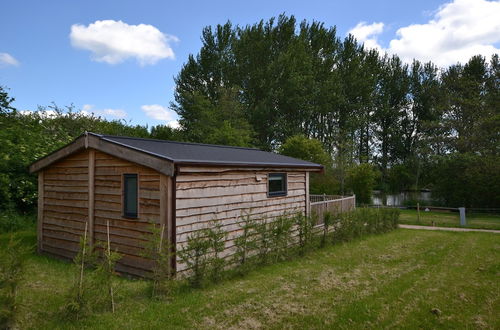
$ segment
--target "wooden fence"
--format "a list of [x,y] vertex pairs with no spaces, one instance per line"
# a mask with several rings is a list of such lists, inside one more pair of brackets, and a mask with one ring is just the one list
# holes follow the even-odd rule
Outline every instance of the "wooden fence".
[[331,212],[334,216],[341,214],[341,213],[350,211],[355,209],[356,202],[355,195],[350,196],[328,195],[310,195],[310,209],[311,215],[316,215],[318,218],[318,224],[323,224],[323,219],[324,213],[327,211]]

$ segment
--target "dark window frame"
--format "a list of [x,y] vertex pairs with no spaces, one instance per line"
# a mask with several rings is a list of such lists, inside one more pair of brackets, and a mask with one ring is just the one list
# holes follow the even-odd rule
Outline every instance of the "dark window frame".
[[[270,197],[278,197],[287,196],[288,190],[288,186],[287,173],[279,172],[281,173],[268,173],[267,196]],[[270,178],[273,176],[281,176],[284,183],[283,184],[284,189],[283,190],[275,191],[270,191]]]
[[[138,218],[139,210],[139,177],[137,173],[126,173],[128,174],[123,174],[122,179],[123,184],[122,185],[123,189],[122,190],[122,206],[123,217],[130,218]],[[135,178],[136,180],[136,211],[135,213],[131,213],[127,212],[127,199],[128,201],[127,194],[127,179],[130,178]]]

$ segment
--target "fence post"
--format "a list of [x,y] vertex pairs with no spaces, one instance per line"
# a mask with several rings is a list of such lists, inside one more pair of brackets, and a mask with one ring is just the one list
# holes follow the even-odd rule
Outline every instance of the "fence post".
[[420,206],[418,202],[417,205],[417,222],[420,223]]
[[460,218],[460,225],[462,226],[466,226],[467,224],[466,222],[465,207],[461,207],[459,208]]

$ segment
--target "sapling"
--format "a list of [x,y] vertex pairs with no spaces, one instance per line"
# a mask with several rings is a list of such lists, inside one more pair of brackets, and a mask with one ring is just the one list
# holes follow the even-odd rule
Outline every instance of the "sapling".
[[186,266],[190,274],[188,278],[189,283],[194,287],[199,287],[203,286],[205,278],[208,261],[208,253],[210,249],[210,242],[208,238],[209,230],[205,228],[194,232],[188,236],[187,243],[179,252],[179,257]]
[[248,261],[249,253],[256,248],[256,235],[255,230],[256,222],[251,217],[250,212],[241,215],[241,220],[239,223],[241,230],[241,234],[234,239],[236,250],[233,256],[234,262],[236,266],[239,273],[242,274],[246,273],[248,270]]
[[156,224],[152,223],[150,227],[151,235],[146,236],[143,255],[144,256],[152,261],[151,278],[151,298],[167,298],[172,295],[174,288],[174,280],[172,272],[171,261],[173,255],[172,247],[165,235],[165,225],[157,226]]
[[106,246],[102,246],[102,255],[98,261],[96,265],[95,273],[96,279],[96,285],[99,290],[104,286],[108,294],[103,296],[105,305],[108,303],[113,314],[115,311],[114,288],[113,281],[115,274],[115,266],[117,261],[121,259],[122,255],[118,253],[111,250],[110,239],[109,221],[107,221],[107,242]]
[[330,211],[326,211],[323,215],[323,233],[321,241],[321,245],[322,247],[325,246],[329,232],[329,228],[333,225],[333,221],[334,219],[333,215]]
[[311,244],[314,224],[313,219],[314,218],[305,216],[301,213],[297,213],[294,217],[293,220],[298,232],[299,246],[299,251],[302,255]]
[[89,245],[87,238],[88,224],[85,222],[85,229],[83,235],[80,239],[79,250],[73,261],[77,268],[74,284],[70,289],[67,295],[67,300],[63,308],[66,316],[70,318],[76,318],[77,320],[83,315],[91,310],[91,296],[90,291],[95,285],[91,277],[85,278],[85,269],[91,267],[95,267],[97,258],[97,256],[92,246]]
[[210,225],[207,231],[209,248],[208,255],[208,261],[207,259],[209,269],[210,279],[214,282],[220,281],[225,261],[220,255],[225,249],[225,242],[227,234],[222,227],[221,223],[214,220]]
[[272,239],[271,224],[266,221],[268,220],[264,218],[255,223],[256,240],[257,250],[259,262],[262,264],[266,264],[268,261],[269,252],[271,247]]
[[31,249],[22,245],[20,241],[15,239],[12,234],[6,246],[0,250],[0,329],[9,329],[14,327],[17,312],[19,307],[19,303],[17,297],[17,293],[24,276],[25,264],[28,255]]

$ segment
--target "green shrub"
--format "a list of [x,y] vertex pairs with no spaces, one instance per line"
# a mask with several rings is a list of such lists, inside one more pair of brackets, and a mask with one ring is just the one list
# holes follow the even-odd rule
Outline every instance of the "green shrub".
[[171,260],[173,256],[172,247],[168,241],[168,237],[165,237],[165,226],[159,226],[153,223],[150,226],[151,235],[145,236],[145,241],[143,255],[146,258],[150,259],[152,261],[151,278],[151,298],[167,298],[172,295],[175,285],[173,280],[171,264]]
[[258,221],[255,226],[256,238],[257,252],[257,256],[260,264],[266,264],[268,261],[269,254],[272,247],[272,224],[265,219],[265,218]]
[[271,251],[275,261],[282,260],[286,259],[289,255],[289,248],[292,242],[292,234],[293,218],[289,217],[285,215],[282,215],[273,220],[270,224],[270,243]]
[[208,262],[208,254],[210,247],[210,242],[208,238],[208,229],[205,228],[192,233],[188,236],[187,243],[182,250],[178,252],[179,257],[186,266],[189,274],[188,279],[189,284],[193,287],[202,287],[204,284]]
[[233,262],[235,265],[239,274],[245,274],[249,269],[249,263],[248,261],[250,253],[257,248],[256,240],[257,236],[255,226],[256,228],[256,221],[251,218],[250,212],[241,216],[241,220],[239,224],[241,231],[241,235],[237,236],[234,240],[236,250],[233,256]]
[[95,269],[98,257],[96,252],[93,247],[89,244],[87,237],[87,227],[86,225],[84,234],[80,239],[79,250],[73,261],[76,266],[76,270],[73,283],[65,297],[65,302],[62,308],[63,317],[70,319],[78,319],[89,314],[95,307],[92,303],[96,293],[100,294],[103,292],[96,292],[96,287],[94,279],[86,271],[86,269],[93,268]]
[[12,211],[5,211],[0,214],[0,232],[2,233],[13,232],[29,228],[34,226],[36,217],[34,214],[28,213],[25,214]]
[[367,163],[363,163],[352,168],[348,170],[347,177],[347,184],[350,189],[356,194],[356,199],[359,204],[366,204],[370,203],[372,192],[379,174],[372,165]]
[[338,224],[334,233],[334,241],[347,241],[368,234],[372,234],[383,233],[397,228],[400,213],[399,209],[387,208],[358,208],[353,211],[344,213],[340,215]]
[[211,227],[207,230],[209,250],[208,257],[208,262],[210,279],[212,282],[216,282],[220,281],[222,276],[225,264],[225,259],[219,255],[224,251],[225,247],[225,242],[227,235],[220,222],[214,220],[209,226]]
[[297,230],[299,249],[300,254],[302,254],[311,246],[313,233],[313,229],[315,222],[313,222],[313,218],[305,216],[301,213],[297,213],[293,218]]

